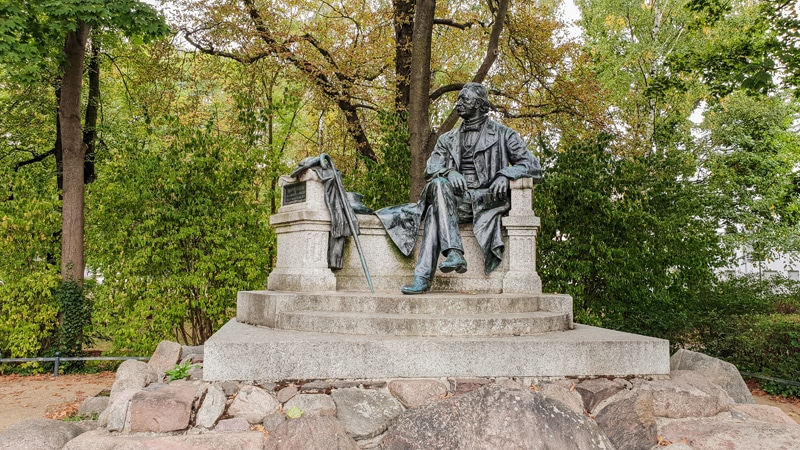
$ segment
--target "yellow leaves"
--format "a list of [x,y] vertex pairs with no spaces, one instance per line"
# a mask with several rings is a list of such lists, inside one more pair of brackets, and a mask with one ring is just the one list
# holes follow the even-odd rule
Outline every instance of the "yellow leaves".
[[625,27],[626,23],[624,18],[617,16],[613,13],[611,13],[604,19],[604,24],[607,29],[611,31],[617,32],[621,30]]

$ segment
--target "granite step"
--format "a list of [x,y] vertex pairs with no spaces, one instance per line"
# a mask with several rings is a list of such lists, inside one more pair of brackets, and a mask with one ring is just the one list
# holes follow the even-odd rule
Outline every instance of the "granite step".
[[444,316],[451,316],[467,314],[504,314],[527,313],[546,311],[569,315],[569,321],[571,326],[572,300],[568,295],[546,294],[469,294],[435,293],[412,296],[393,293],[332,292],[308,293],[293,293],[292,292],[268,291],[247,291],[239,292],[237,304],[237,320],[243,323],[272,327],[277,327],[279,314],[296,311],[321,311],[349,313],[394,314],[436,314]]
[[413,336],[522,336],[567,330],[572,326],[569,314],[542,311],[495,314],[412,314],[312,311],[289,311],[280,313],[275,329],[362,335]]

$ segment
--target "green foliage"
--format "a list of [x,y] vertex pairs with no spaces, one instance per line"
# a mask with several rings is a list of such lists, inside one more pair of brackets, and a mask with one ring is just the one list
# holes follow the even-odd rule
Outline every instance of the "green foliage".
[[269,260],[265,248],[274,245],[267,221],[269,208],[259,196],[263,183],[261,176],[262,154],[254,149],[249,149],[235,136],[219,131],[212,120],[198,128],[171,118],[143,145],[111,150],[103,164],[105,172],[91,185],[87,198],[88,222],[87,238],[89,262],[104,278],[97,290],[95,305],[95,323],[108,334],[116,351],[150,353],[162,339],[172,339],[199,345],[234,314],[237,291],[264,287]]
[[364,164],[362,170],[356,170],[346,174],[345,185],[348,189],[364,194],[364,204],[375,209],[398,204],[407,203],[410,186],[410,174],[411,156],[408,147],[408,130],[406,114],[402,113],[397,114],[381,113],[379,117],[380,125],[380,133],[376,148],[379,155],[378,163],[362,157],[358,160]]
[[301,418],[304,412],[296,405],[286,411],[286,416],[291,419],[296,419]]
[[169,382],[186,378],[189,374],[189,372],[192,367],[192,362],[187,360],[182,364],[176,364],[175,368],[166,372],[167,377]]
[[644,154],[615,154],[609,146],[610,135],[593,142],[575,145],[564,152],[544,159],[549,166],[544,183],[537,188],[534,208],[542,220],[538,251],[539,269],[547,292],[565,292],[573,296],[576,318],[598,325],[666,338],[678,343],[684,339],[692,309],[701,300],[695,294],[714,279],[713,269],[722,262],[715,222],[704,217],[707,200],[696,184],[687,179],[693,165],[691,155],[679,150]]
[[71,281],[67,281],[59,284],[55,291],[54,296],[59,309],[60,324],[57,329],[57,348],[62,352],[62,356],[77,356],[81,354],[85,339],[84,330],[91,322],[91,305],[86,296],[82,287]]

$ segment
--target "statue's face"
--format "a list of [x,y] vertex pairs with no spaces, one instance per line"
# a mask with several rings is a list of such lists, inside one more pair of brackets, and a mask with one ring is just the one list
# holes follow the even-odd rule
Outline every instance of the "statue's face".
[[465,120],[475,119],[481,116],[479,96],[471,90],[465,89],[460,92],[456,103],[455,108],[460,117]]

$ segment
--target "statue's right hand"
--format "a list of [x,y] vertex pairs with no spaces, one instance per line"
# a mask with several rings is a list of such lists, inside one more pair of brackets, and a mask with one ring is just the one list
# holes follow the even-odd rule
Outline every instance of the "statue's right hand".
[[453,170],[448,173],[447,178],[455,194],[461,196],[467,189],[467,183],[465,177],[460,173],[454,170]]

